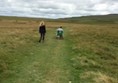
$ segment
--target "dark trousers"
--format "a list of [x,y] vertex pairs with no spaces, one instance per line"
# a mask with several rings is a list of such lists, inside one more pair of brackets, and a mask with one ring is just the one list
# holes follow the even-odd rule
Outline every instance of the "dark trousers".
[[41,42],[43,40],[44,43],[45,37],[45,33],[40,33],[40,37],[39,42]]

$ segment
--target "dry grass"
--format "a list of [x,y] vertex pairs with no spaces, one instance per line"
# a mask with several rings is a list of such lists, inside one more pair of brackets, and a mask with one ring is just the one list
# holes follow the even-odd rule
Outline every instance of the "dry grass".
[[[65,29],[69,31],[67,35],[65,40],[68,40],[69,45],[70,49],[69,53],[70,53],[68,56],[70,61],[69,65],[72,65],[72,70],[70,67],[69,71],[71,72],[71,77],[77,79],[72,80],[72,82],[73,83],[73,81],[77,81],[75,83],[86,81],[88,82],[92,80],[92,82],[90,83],[117,83],[118,81],[117,79],[118,75],[118,49],[118,25],[114,24],[100,25],[78,24],[68,23],[48,22],[46,22],[47,29],[53,31],[55,31],[57,27],[61,26]],[[20,52],[24,52],[24,56],[28,49],[29,51],[29,47],[34,45],[34,41],[36,43],[38,40],[38,26],[40,21],[35,21],[9,20],[4,20],[0,22],[0,73],[5,73],[10,72],[9,69],[9,64],[11,64],[14,58],[14,62],[18,62],[15,55],[19,54],[21,57]],[[53,67],[52,65],[49,71],[48,71],[46,80],[43,80],[47,83],[50,83],[58,81],[59,83],[58,77],[61,78],[66,79],[66,77],[61,77],[59,76],[55,77],[57,73],[58,75],[61,74],[63,75],[63,72],[60,72],[61,70],[56,69],[58,65],[53,65],[52,63]],[[58,57],[60,56],[56,56],[51,59],[55,62],[59,62]],[[61,50],[58,46],[55,50],[54,55],[59,55],[55,53],[60,49]],[[36,68],[38,64],[41,64],[36,62],[37,63],[33,63]],[[49,50],[45,49],[42,51],[46,52]],[[19,80],[19,83],[22,82],[22,80]],[[11,57],[8,57],[8,55],[11,55]],[[56,71],[52,70],[55,68]],[[50,33],[54,33],[56,32],[52,32]],[[60,62],[62,65],[63,63]],[[12,56],[13,53],[14,56]],[[49,77],[50,79],[47,78]],[[54,77],[55,79],[52,78]]]
[[[89,82],[92,79],[94,82],[91,83],[117,83],[118,71],[118,52],[118,25],[114,24],[108,25],[110,24],[104,25],[87,25],[79,24],[77,25],[70,26],[73,28],[70,28],[70,39],[72,43],[73,56],[71,60],[74,68],[76,68],[72,71],[78,71],[80,74],[79,70],[80,70],[82,75],[84,75],[86,79],[79,78],[81,79],[79,80],[84,80]],[[103,73],[107,73],[107,75],[105,74]],[[92,72],[89,72],[90,71]],[[100,72],[97,72],[98,71]]]
[[86,80],[84,79],[91,78],[92,78],[92,80],[96,83],[117,83],[118,80],[115,79],[111,77],[100,72],[97,72],[90,71],[86,72],[81,75],[81,79]]

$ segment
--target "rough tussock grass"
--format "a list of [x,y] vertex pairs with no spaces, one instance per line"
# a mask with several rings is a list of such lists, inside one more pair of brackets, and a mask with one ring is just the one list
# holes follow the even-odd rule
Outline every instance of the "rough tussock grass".
[[[75,77],[76,81],[78,76],[78,81],[92,83],[117,83],[118,79],[117,80],[118,74],[118,54],[118,32],[117,34],[118,30],[117,25],[113,24],[115,25],[110,24],[112,25],[85,25],[80,24],[71,26],[73,28],[70,28],[70,40],[72,43],[72,54],[73,56],[71,60],[73,69],[74,76],[75,74]],[[79,77],[80,75],[80,79]]]

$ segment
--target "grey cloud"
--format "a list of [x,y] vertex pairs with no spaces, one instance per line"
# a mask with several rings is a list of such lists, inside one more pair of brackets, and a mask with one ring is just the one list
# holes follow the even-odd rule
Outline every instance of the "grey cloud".
[[79,16],[92,15],[103,14],[118,13],[118,9],[117,4],[118,6],[118,0],[34,0],[36,1],[32,0],[0,0],[0,15],[14,15],[25,16],[42,17],[46,17],[55,18],[66,17]]

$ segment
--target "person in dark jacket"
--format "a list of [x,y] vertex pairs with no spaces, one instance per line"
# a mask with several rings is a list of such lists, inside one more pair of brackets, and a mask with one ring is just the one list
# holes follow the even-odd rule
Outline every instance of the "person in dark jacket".
[[40,23],[39,29],[40,37],[39,42],[43,41],[43,43],[45,39],[46,27],[43,21]]

